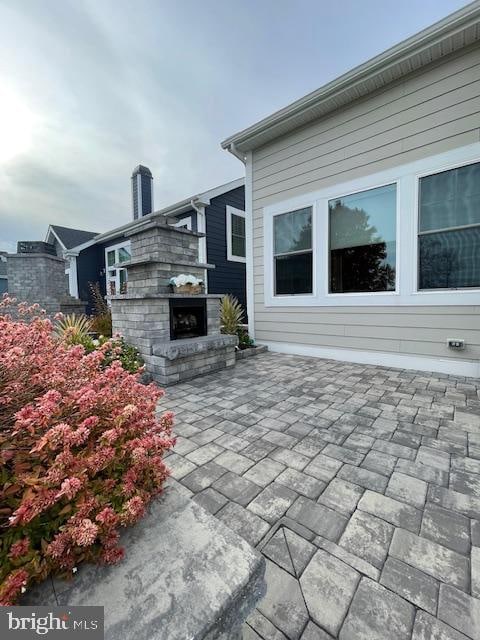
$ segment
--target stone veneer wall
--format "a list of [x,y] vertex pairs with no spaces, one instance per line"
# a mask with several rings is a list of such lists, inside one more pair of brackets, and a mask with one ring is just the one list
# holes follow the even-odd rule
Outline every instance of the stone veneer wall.
[[121,264],[128,269],[128,288],[126,294],[111,296],[112,322],[113,330],[122,334],[126,341],[138,348],[145,362],[148,372],[162,385],[171,384],[226,367],[234,365],[236,337],[220,335],[220,295],[201,294],[192,296],[206,298],[207,314],[207,336],[182,340],[170,341],[170,298],[175,297],[185,298],[189,295],[172,294],[169,284],[170,278],[185,272],[205,280],[205,270],[213,266],[198,263],[198,240],[203,234],[169,226],[164,219],[153,219],[126,235],[131,241],[131,260]]
[[67,277],[65,273],[65,259],[46,253],[18,253],[7,255],[7,270],[9,295],[16,298],[20,302],[26,301],[30,304],[38,303],[50,315],[60,311],[64,313],[84,313],[85,305],[79,300],[69,295]]
[[190,273],[204,280],[206,264],[201,266],[197,263],[198,251],[198,238],[202,235],[183,229],[176,228],[161,220],[156,220],[146,225],[143,229],[134,232],[130,235],[132,260],[127,264],[128,272],[128,290],[136,294],[157,293],[170,293],[169,282],[170,278],[184,272]]

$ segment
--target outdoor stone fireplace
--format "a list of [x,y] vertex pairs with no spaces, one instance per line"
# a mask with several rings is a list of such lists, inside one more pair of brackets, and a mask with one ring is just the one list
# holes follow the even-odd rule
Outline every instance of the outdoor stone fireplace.
[[207,335],[207,310],[205,298],[195,299],[192,297],[186,298],[170,298],[169,302],[170,308],[170,339],[173,340],[199,337]]
[[214,265],[198,263],[198,241],[203,234],[168,225],[163,217],[152,217],[125,234],[131,241],[131,261],[121,263],[128,270],[128,285],[126,294],[110,296],[113,331],[122,334],[126,341],[138,348],[145,362],[147,370],[158,384],[168,385],[230,366],[235,364],[236,336],[222,335],[220,331],[220,294],[180,294],[172,292],[169,283],[171,277],[184,273],[191,274],[204,280],[206,271]]

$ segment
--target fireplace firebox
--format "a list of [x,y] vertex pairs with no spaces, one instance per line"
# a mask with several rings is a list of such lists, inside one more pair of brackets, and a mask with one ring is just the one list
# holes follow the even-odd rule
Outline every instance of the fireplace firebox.
[[170,298],[170,340],[193,338],[207,335],[207,323],[206,298],[192,299],[194,298]]

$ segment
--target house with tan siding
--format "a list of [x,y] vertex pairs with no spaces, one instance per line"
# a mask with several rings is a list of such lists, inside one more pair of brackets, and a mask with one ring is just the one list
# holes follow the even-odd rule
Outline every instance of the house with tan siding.
[[480,5],[477,1],[250,127],[227,138],[221,145],[246,163],[247,295],[250,334],[274,351],[469,376],[480,375]]

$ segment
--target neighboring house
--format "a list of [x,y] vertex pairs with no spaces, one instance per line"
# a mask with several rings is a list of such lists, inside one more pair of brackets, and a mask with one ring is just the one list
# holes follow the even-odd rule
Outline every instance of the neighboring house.
[[[89,310],[91,310],[90,282],[98,282],[103,294],[124,291],[127,285],[127,271],[121,264],[130,259],[130,242],[124,234],[154,217],[167,217],[168,223],[207,234],[199,242],[199,262],[213,264],[216,268],[206,271],[206,288],[209,293],[232,293],[246,307],[246,272],[244,179],[242,178],[188,198],[156,212],[145,214],[125,225],[97,235],[69,248],[64,254],[69,263],[69,272],[76,275],[69,290],[71,294],[89,302]],[[141,194],[142,187],[151,190],[151,180],[139,181],[137,190],[133,190],[133,214],[139,216],[138,196],[144,203],[151,192]],[[139,175],[137,167],[132,177],[132,184],[137,186],[135,175]],[[145,176],[148,169],[139,165]]]
[[[87,231],[69,228],[57,225],[50,225],[46,235],[45,242],[54,246],[57,256],[66,258],[67,251],[80,244],[87,242],[96,236],[97,232]],[[65,271],[68,281],[70,294],[75,297],[87,301],[88,297],[82,297],[79,293],[77,281],[76,263],[68,260]]]
[[250,333],[273,350],[335,359],[479,377],[480,373],[480,5],[477,1],[249,128],[228,138],[221,145],[246,162],[247,277]]
[[0,295],[8,291],[7,263],[7,257],[6,259],[7,253],[5,252],[0,252]]

